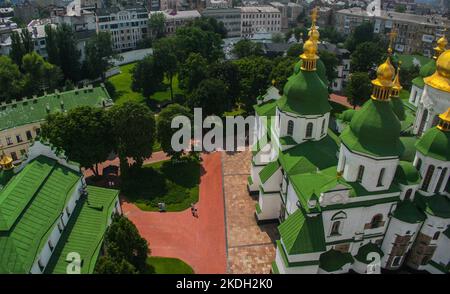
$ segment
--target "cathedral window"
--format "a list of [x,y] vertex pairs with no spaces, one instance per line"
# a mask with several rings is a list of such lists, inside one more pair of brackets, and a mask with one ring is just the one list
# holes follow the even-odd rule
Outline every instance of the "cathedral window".
[[393,258],[392,265],[393,267],[397,267],[399,266],[402,259],[402,256],[396,256]]
[[440,190],[446,174],[447,172],[447,168],[443,168],[445,169],[442,169],[438,182],[435,189],[435,193],[438,193]]
[[379,187],[383,185],[383,179],[385,171],[385,168],[382,168],[379,175],[377,185]]
[[325,118],[322,122],[321,130],[321,134],[323,135],[325,131],[325,120],[326,122]]
[[419,170],[420,170],[422,163],[422,159],[419,158],[417,161],[416,165],[416,169]]
[[332,224],[330,235],[331,236],[341,235],[340,234],[341,221],[337,220],[339,221],[334,221]]
[[357,180],[359,182],[361,182],[363,178],[364,173],[364,169],[365,169],[363,165],[360,165],[358,169]]
[[287,133],[290,137],[291,136],[293,135],[294,123],[291,119],[290,121],[289,119],[287,129]]
[[314,123],[310,122],[307,124],[306,131],[306,138],[308,138],[312,137],[313,128],[313,124]]
[[382,214],[378,214],[374,216],[371,221],[370,224],[366,224],[366,229],[373,229],[378,228],[384,226],[383,216]]
[[409,200],[411,199],[412,191],[413,191],[412,189],[408,189],[405,194],[404,200]]
[[438,230],[433,236],[433,240],[438,240],[440,235],[440,233]]
[[422,190],[427,190],[428,188],[435,169],[434,165],[430,165],[427,170],[422,186]]

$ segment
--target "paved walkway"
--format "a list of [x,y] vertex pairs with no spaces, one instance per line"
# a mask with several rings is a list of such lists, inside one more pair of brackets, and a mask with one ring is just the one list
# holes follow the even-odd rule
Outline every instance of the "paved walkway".
[[[334,94],[330,94],[330,99],[328,100],[335,102],[344,106],[348,108],[354,109],[353,108],[353,107],[348,101],[346,96],[343,96],[339,95],[332,93]],[[359,109],[361,107],[357,105],[355,109]]]
[[171,212],[163,213],[142,211],[133,204],[125,201],[121,204],[124,213],[137,227],[141,235],[148,241],[153,256],[175,257],[183,260],[193,267],[196,274],[226,273],[226,252],[224,210],[222,183],[221,153],[217,152],[202,156],[202,166],[204,170],[201,177],[199,191],[199,201],[197,205],[199,217],[194,219],[189,208],[181,212]]
[[227,240],[227,272],[233,274],[245,273],[248,274],[261,274],[270,273],[271,265],[275,258],[275,248],[274,241],[278,238],[275,224],[270,224],[258,226],[254,217],[255,205],[257,202],[257,197],[251,197],[248,192],[247,187],[247,179],[250,173],[251,157],[251,151],[228,153],[222,153],[226,218]]

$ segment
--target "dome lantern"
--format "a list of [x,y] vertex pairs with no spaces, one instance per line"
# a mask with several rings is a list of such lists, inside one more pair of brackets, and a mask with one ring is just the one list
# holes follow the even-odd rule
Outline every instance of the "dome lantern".
[[6,155],[3,149],[3,146],[0,146],[1,151],[0,160],[0,167],[4,170],[10,170],[14,167],[13,163],[13,159],[9,156]]
[[400,77],[401,61],[399,61],[396,75],[394,79],[393,84],[391,96],[394,97],[399,97],[400,92],[402,89],[402,87],[400,81]]
[[443,113],[439,115],[439,122],[437,126],[440,130],[448,132],[449,130],[450,132],[450,107],[449,107],[446,112]]
[[377,78],[372,81],[373,89],[372,93],[371,98],[375,100],[388,101],[390,97],[392,89],[394,85],[393,80],[395,74],[395,70],[391,62],[391,56],[393,51],[392,48],[393,41],[397,33],[393,31],[389,34],[390,38],[389,46],[387,52],[388,52],[388,56],[385,62],[378,66],[376,74]]
[[431,76],[424,78],[425,84],[439,90],[446,92],[450,92],[450,50],[447,50],[440,54],[436,61],[436,70]]
[[311,16],[312,24],[310,30],[308,34],[309,38],[303,45],[303,52],[300,56],[302,62],[301,69],[307,71],[315,71],[317,62],[319,58],[317,54],[318,48],[318,42],[320,34],[317,30],[316,26],[317,14],[318,12],[317,7],[312,10]]

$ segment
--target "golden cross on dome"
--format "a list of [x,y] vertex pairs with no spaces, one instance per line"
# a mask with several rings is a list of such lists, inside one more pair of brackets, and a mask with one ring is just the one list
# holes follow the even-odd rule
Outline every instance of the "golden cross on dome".
[[395,28],[389,33],[388,34],[389,38],[389,42],[388,53],[391,54],[392,54],[392,47],[395,39],[397,35],[397,30],[396,32]]
[[312,9],[311,14],[311,19],[313,24],[315,24],[317,19],[318,12],[318,8],[316,7]]

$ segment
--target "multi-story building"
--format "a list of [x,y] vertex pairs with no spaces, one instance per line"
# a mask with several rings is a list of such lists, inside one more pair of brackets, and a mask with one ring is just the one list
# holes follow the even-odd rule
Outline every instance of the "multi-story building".
[[241,36],[247,38],[258,32],[264,31],[272,34],[281,32],[281,12],[277,8],[270,6],[246,6],[240,7],[241,13]]
[[103,31],[110,32],[114,50],[121,52],[135,49],[139,42],[148,37],[148,10],[143,6],[131,6],[121,7],[117,6],[115,7],[98,9],[96,12],[99,31]]
[[159,13],[163,13],[165,18],[165,30],[166,34],[171,34],[175,33],[178,28],[183,26],[197,18],[201,17],[200,13],[196,10],[189,10],[181,11],[173,10],[170,10],[166,11],[161,11],[151,12],[151,14]]
[[37,140],[30,149],[27,159],[20,166],[14,167],[11,158],[3,153],[0,154],[0,207],[2,217],[0,224],[0,274],[35,274],[48,273],[71,274],[84,274],[93,273],[100,251],[106,229],[111,224],[113,214],[122,214],[118,196],[119,191],[86,185],[86,182],[78,164],[69,161],[61,154],[56,154],[55,150]]
[[350,52],[344,48],[340,48],[336,45],[325,41],[321,41],[318,45],[319,50],[327,51],[335,55],[339,62],[336,69],[337,73],[337,78],[332,81],[331,82],[330,86],[333,91],[336,92],[342,93],[346,86],[347,81],[348,83],[350,72],[350,63],[351,61],[350,56]]
[[[272,86],[255,106],[257,140],[254,146],[248,189],[259,194],[255,217],[260,221],[279,220],[280,240],[276,241],[276,256],[271,268],[274,273],[344,273],[352,271],[359,273],[378,273],[381,269],[396,270],[405,265],[411,268],[436,273],[449,273],[450,255],[448,248],[450,240],[450,147],[450,107],[440,114],[437,126],[429,128],[416,142],[414,159],[404,159],[399,107],[403,104],[399,94],[401,87],[399,75],[391,63],[391,47],[385,61],[378,67],[371,97],[359,110],[346,110],[353,115],[339,137],[328,129],[331,107],[328,101],[328,90],[320,75],[317,31],[312,31],[309,40],[304,43],[304,51],[281,95]],[[436,69],[431,77],[425,79],[424,95],[434,96],[429,101],[450,101],[450,49],[440,55],[436,62]]]
[[209,17],[216,19],[218,22],[222,22],[227,31],[227,37],[241,37],[241,12],[239,8],[207,8],[202,11],[202,16]]
[[428,56],[432,55],[433,42],[444,34],[444,29],[450,28],[450,21],[438,15],[417,15],[387,11],[381,11],[378,15],[370,16],[365,9],[357,8],[338,10],[335,15],[335,27],[341,33],[346,34],[350,34],[356,26],[360,25],[363,21],[371,21],[374,25],[374,33],[385,36],[394,29],[398,34],[393,47],[395,51],[406,54],[419,53]]
[[279,10],[281,15],[281,29],[284,33],[285,32],[288,30],[289,21],[288,23],[288,6],[280,2],[270,2],[270,5]]
[[16,162],[23,160],[27,153],[28,148],[30,144],[40,133],[41,124],[45,121],[46,116],[50,113],[66,111],[79,106],[107,107],[112,105],[112,101],[104,86],[98,87],[87,86],[87,87],[64,92],[55,91],[54,93],[45,95],[40,97],[28,97],[18,101],[2,102],[0,105],[0,144],[3,148],[4,152]]

